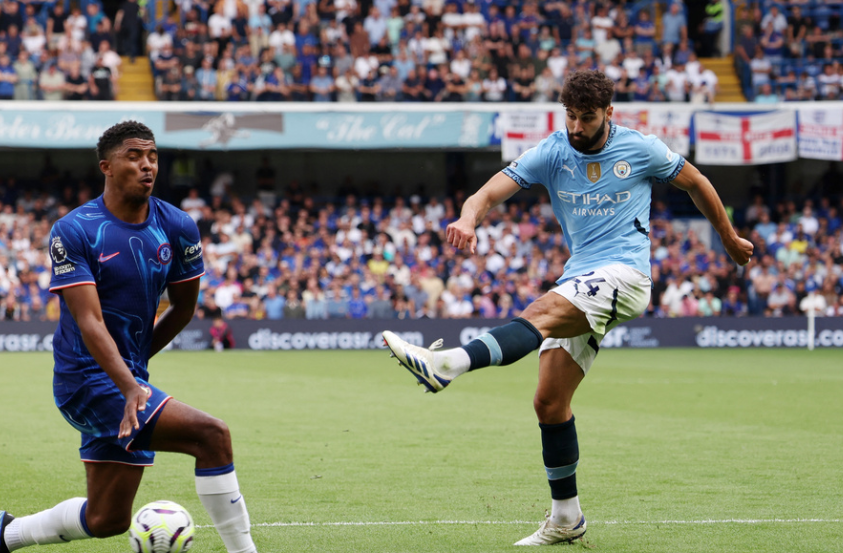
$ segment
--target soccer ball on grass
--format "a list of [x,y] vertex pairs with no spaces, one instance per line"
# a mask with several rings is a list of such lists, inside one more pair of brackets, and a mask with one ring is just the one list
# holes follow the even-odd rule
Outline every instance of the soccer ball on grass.
[[129,534],[129,540],[131,548],[134,553],[185,553],[192,547],[195,530],[195,526],[191,517],[187,510],[174,502],[161,500],[149,503],[138,510],[132,518]]

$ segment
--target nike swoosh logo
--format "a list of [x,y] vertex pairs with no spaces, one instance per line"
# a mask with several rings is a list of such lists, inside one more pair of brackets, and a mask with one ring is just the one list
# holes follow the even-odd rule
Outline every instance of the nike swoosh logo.
[[99,262],[102,263],[106,262],[113,258],[117,256],[121,252],[116,252],[116,253],[106,256],[105,256],[101,253],[99,256]]
[[59,539],[60,539],[64,542],[69,542],[72,541],[64,537],[64,535],[59,534]]
[[242,499],[242,495],[241,494],[238,498],[231,500],[230,501],[231,504],[235,504],[236,503],[241,499]]

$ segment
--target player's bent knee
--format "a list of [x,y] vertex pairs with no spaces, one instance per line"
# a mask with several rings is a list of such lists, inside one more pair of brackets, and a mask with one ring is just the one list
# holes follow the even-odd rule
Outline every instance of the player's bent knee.
[[131,523],[131,516],[115,516],[111,514],[99,515],[87,513],[86,518],[87,526],[93,537],[101,539],[120,535],[128,531]]
[[555,397],[548,394],[541,394],[537,393],[534,398],[533,405],[539,422],[543,424],[559,424],[564,422],[570,418],[570,403],[559,397]]
[[225,422],[216,418],[210,417],[205,425],[203,431],[205,446],[221,452],[231,452],[231,437],[229,428]]

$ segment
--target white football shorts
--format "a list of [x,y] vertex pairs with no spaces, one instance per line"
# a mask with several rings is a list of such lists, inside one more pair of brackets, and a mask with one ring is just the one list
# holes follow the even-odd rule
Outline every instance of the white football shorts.
[[545,351],[556,348],[565,349],[586,375],[596,356],[600,343],[607,332],[619,324],[639,317],[649,305],[651,292],[651,281],[649,277],[636,269],[622,264],[612,264],[582,275],[569,279],[550,291],[565,297],[576,307],[584,312],[592,328],[592,332],[573,338],[546,338],[539,349],[539,356]]

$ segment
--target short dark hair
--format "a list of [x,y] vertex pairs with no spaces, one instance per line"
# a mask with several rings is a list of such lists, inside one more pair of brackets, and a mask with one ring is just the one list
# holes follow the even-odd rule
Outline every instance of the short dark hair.
[[614,93],[614,82],[598,70],[580,70],[572,73],[566,78],[560,96],[560,102],[567,107],[579,111],[587,111],[597,108],[605,109],[609,107]]
[[112,151],[117,147],[123,144],[126,139],[133,138],[155,141],[153,132],[145,125],[136,121],[131,120],[116,124],[105,131],[99,140],[96,148],[96,152],[99,160],[105,160]]

